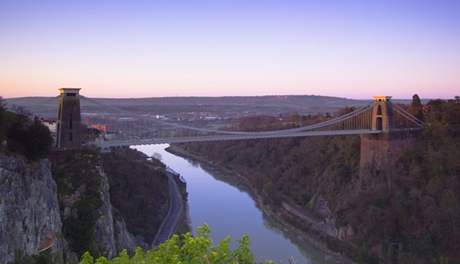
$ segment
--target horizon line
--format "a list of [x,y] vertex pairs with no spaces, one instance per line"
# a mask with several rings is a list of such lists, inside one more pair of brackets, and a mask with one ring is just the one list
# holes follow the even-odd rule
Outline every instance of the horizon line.
[[[207,95],[199,96],[178,96],[180,95],[172,96],[157,96],[135,97],[91,97],[83,95],[79,96],[88,98],[97,99],[101,99],[124,100],[133,100],[161,98],[217,98],[240,97],[240,98],[247,97],[294,97],[299,96],[322,97],[326,97],[342,99],[349,100],[360,100],[358,101],[367,100],[373,100],[371,95],[370,99],[336,96],[327,95],[307,94],[268,94],[264,95],[233,95],[211,96],[205,96]],[[32,98],[57,98],[61,95],[51,96],[36,96],[32,95],[30,96],[8,97],[1,97],[5,100]],[[430,100],[443,99],[441,100],[455,99],[456,95],[452,97],[420,97],[421,99],[426,100]],[[405,98],[403,97],[401,98],[392,98],[392,100],[411,100],[413,97],[409,97]]]

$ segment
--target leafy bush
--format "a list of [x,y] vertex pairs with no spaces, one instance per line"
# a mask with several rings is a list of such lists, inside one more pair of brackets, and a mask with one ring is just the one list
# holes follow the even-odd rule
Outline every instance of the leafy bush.
[[175,235],[171,238],[163,243],[159,247],[145,252],[142,248],[137,248],[133,256],[129,256],[126,250],[122,251],[118,256],[111,260],[104,257],[100,257],[95,260],[93,256],[88,251],[81,256],[80,264],[132,264],[136,263],[151,264],[162,264],[181,263],[200,264],[204,263],[215,264],[224,264],[228,263],[239,264],[250,264],[254,263],[254,258],[251,252],[249,238],[246,234],[239,241],[239,246],[233,250],[230,247],[231,238],[228,237],[222,240],[218,245],[214,245],[210,237],[210,229],[206,224],[197,229],[197,234],[194,238],[189,232],[181,236]]
[[7,131],[6,135],[7,139],[7,147],[9,151],[25,155],[30,160],[37,160],[47,156],[51,148],[53,140],[50,132],[48,128],[42,124],[38,118],[35,118],[32,122],[28,117],[21,115],[11,115],[10,121],[7,127]]
[[[53,140],[50,132],[48,128],[42,124],[38,118],[31,120],[26,114],[20,114],[9,111],[7,111],[5,106],[1,97],[0,98],[0,143],[3,143],[6,139],[7,145],[7,150],[11,152],[20,154],[25,156],[30,160],[37,160],[47,156],[51,148]],[[0,144],[0,148],[4,147]]]

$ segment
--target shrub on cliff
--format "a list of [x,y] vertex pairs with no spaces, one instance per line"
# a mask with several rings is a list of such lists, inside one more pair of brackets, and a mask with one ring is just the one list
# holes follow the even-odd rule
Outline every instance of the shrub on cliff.
[[3,149],[3,143],[6,139],[7,145],[7,149],[9,152],[16,153],[26,156],[30,160],[35,160],[46,157],[48,154],[52,145],[53,140],[50,132],[48,128],[42,124],[38,118],[31,120],[27,115],[16,112],[7,111],[4,102],[0,96],[0,149]]
[[47,156],[51,148],[53,140],[50,132],[48,128],[42,124],[38,118],[35,118],[32,122],[28,117],[21,115],[11,114],[6,127],[7,149],[12,152],[22,154],[30,160],[37,160]]
[[[101,158],[98,152],[92,149],[83,149],[64,152],[59,156],[52,159],[52,173],[57,185],[58,197],[61,209],[61,214],[63,221],[63,232],[64,236],[69,243],[70,249],[78,254],[82,254],[85,250],[90,250],[95,253],[99,254],[97,246],[94,242],[95,236],[94,229],[98,218],[100,214],[98,210],[103,203],[100,197],[101,189],[101,178],[98,168],[101,164]],[[70,198],[75,196],[79,198],[69,202]],[[66,209],[73,213],[66,215],[65,213]]]
[[231,238],[229,237],[221,241],[218,245],[214,245],[210,237],[210,231],[209,226],[205,225],[199,228],[195,237],[188,233],[181,236],[175,235],[155,249],[147,251],[138,248],[133,256],[129,256],[126,250],[122,251],[118,256],[111,260],[104,257],[100,257],[95,261],[89,252],[86,252],[81,258],[80,264],[114,264],[143,263],[147,264],[166,263],[207,263],[211,264],[226,263],[250,264],[254,263],[254,258],[250,249],[249,237],[246,235],[239,240],[239,245],[234,251],[230,247]]

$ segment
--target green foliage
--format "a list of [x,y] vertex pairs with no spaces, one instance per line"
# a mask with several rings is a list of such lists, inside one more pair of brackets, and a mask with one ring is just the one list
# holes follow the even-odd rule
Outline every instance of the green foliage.
[[82,256],[80,262],[80,264],[92,264],[94,263],[94,259],[89,252],[85,252]]
[[203,227],[198,228],[196,237],[188,233],[181,236],[175,235],[154,249],[146,251],[138,247],[133,255],[130,257],[125,249],[116,257],[110,260],[104,257],[99,257],[94,263],[94,259],[89,252],[85,252],[81,257],[80,264],[172,264],[176,263],[199,264],[207,263],[210,264],[250,264],[254,263],[254,258],[251,252],[249,238],[246,234],[238,241],[239,245],[234,251],[230,248],[231,237],[224,238],[218,245],[214,245],[210,237],[210,228],[206,225],[201,226]]

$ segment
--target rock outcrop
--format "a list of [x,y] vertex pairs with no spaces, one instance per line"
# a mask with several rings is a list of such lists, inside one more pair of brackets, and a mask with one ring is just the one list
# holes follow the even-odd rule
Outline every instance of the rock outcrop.
[[0,153],[0,263],[12,263],[18,256],[36,255],[41,252],[47,251],[51,258],[58,263],[63,263],[65,259],[72,258],[72,254],[66,251],[66,243],[63,239],[61,228],[62,224],[59,211],[59,205],[56,192],[56,184],[52,177],[50,169],[50,165],[47,160],[31,163],[27,163],[23,158],[8,156]]
[[53,173],[58,185],[59,200],[61,204],[61,213],[63,220],[63,225],[64,235],[69,242],[71,249],[80,255],[87,250],[91,251],[95,255],[103,255],[109,258],[114,256],[123,249],[133,251],[136,246],[143,246],[143,244],[137,242],[134,236],[128,229],[124,218],[120,216],[117,209],[113,206],[110,191],[109,179],[102,165],[102,160],[98,151],[90,149],[85,149],[77,151],[61,152],[53,158]]
[[130,251],[134,250],[136,246],[144,246],[144,243],[138,243],[132,234],[127,230],[125,220],[121,217],[117,211],[117,209],[112,206],[110,198],[110,188],[107,176],[102,167],[97,167],[101,179],[100,184],[100,198],[102,203],[97,211],[99,216],[96,221],[95,228],[94,239],[97,251],[110,258],[115,256],[121,250],[126,249]]
[[[132,253],[137,246],[148,248],[167,210],[168,199],[166,169],[160,161],[147,161],[145,156],[133,150],[127,150],[119,155],[106,155],[103,161],[99,151],[91,149],[53,152],[49,160],[45,159],[37,162],[30,162],[21,156],[10,156],[0,153],[0,263],[55,263],[77,263],[79,255],[88,250],[95,256],[103,255],[111,259],[122,250],[126,249]],[[103,168],[112,165],[120,171]]]
[[99,196],[101,203],[100,207],[97,209],[97,213],[98,217],[95,223],[94,232],[94,242],[97,253],[98,252],[105,256],[111,257],[115,256],[118,250],[116,246],[115,239],[114,219],[113,214],[112,206],[110,202],[109,186],[107,177],[101,167],[97,167],[98,174],[100,178],[100,196]]
[[[134,236],[137,244],[146,248],[151,244],[168,210],[168,179],[165,166],[157,160],[147,160],[148,157],[142,153],[131,149],[120,149],[102,155],[104,170],[110,183],[110,199],[111,203],[116,210],[118,219],[127,224],[117,226],[120,228],[126,227]],[[120,240],[127,242],[130,240],[125,238]]]

